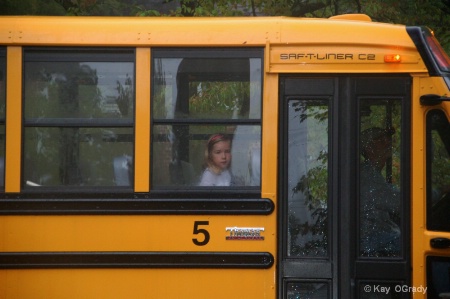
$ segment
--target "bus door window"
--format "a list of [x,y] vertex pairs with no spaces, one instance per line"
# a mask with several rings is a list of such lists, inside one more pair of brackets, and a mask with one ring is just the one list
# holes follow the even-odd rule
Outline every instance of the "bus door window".
[[450,232],[450,145],[450,125],[444,113],[439,110],[435,110],[428,113],[427,118],[427,177],[430,181],[427,184],[427,229],[435,231],[446,231]]
[[[328,194],[329,166],[329,98],[304,98],[295,96],[288,99],[288,141],[287,188],[288,215],[287,224],[287,257],[294,259],[319,259],[323,261],[329,258],[330,239],[329,230],[328,204],[329,198]],[[286,280],[286,298],[329,298],[330,290],[329,280],[318,279],[313,281]]]
[[206,146],[210,137],[218,133],[231,137],[231,159],[229,170],[233,178],[228,185],[241,186],[260,186],[260,159],[262,80],[262,52],[258,50],[190,50],[158,49],[153,51],[152,92],[152,186],[157,187],[198,186],[205,167]]
[[[428,230],[442,232],[442,238],[437,238],[438,244],[434,244],[432,239],[431,245],[437,253],[448,252],[446,248],[450,248],[450,241],[448,234],[450,231],[450,130],[450,124],[445,114],[440,110],[432,110],[427,115],[427,176],[428,180],[427,185],[427,216],[426,225]],[[427,256],[427,281],[428,289],[427,294],[429,298],[446,298],[450,296],[450,257],[438,256]]]
[[0,187],[4,186],[5,156],[5,119],[6,87],[6,48],[0,48]]
[[360,102],[360,164],[359,168],[360,180],[359,188],[360,192],[359,213],[360,230],[359,231],[360,239],[359,244],[361,257],[401,257],[401,247],[402,231],[400,223],[401,199],[400,169],[401,159],[401,102],[397,100],[375,100],[365,99]]
[[134,54],[133,50],[93,49],[84,51],[80,49],[43,49],[31,48],[25,50],[24,59],[24,166],[23,185],[27,188],[34,188],[38,186],[132,186],[131,181],[133,149],[134,103]]
[[289,116],[288,138],[289,142],[288,153],[288,211],[288,257],[328,257],[329,252],[328,239],[328,156],[329,108],[327,99],[320,100],[296,99],[289,100],[288,112]]

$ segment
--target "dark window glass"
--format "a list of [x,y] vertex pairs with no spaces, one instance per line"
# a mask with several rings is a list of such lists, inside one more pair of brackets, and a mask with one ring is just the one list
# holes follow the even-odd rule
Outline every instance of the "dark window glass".
[[177,187],[184,186],[199,187],[260,186],[260,161],[262,82],[262,50],[229,50],[195,49],[186,50],[161,49],[153,51],[152,92],[152,187]]
[[26,187],[51,186],[131,186],[132,182],[134,106],[134,52],[120,50],[46,49],[27,49],[25,53],[24,76],[24,168],[23,182]]
[[287,291],[286,298],[291,299],[303,298],[318,299],[330,299],[331,297],[329,291],[329,284],[325,282],[288,282],[287,285]]
[[450,124],[443,112],[439,110],[435,110],[428,113],[427,118],[427,208],[427,227],[429,230],[450,231],[450,140]]
[[431,256],[427,258],[427,291],[426,289],[427,298],[450,298],[450,257],[443,257]]
[[6,48],[0,48],[0,187],[4,187],[4,176],[5,166],[4,168],[5,163],[4,158],[5,160],[5,118],[6,108],[5,110],[6,104]]
[[365,99],[360,102],[360,154],[361,158],[360,169],[360,220],[360,255],[367,257],[399,257],[401,253],[400,247],[402,233],[400,224],[401,214],[401,178],[400,173],[402,160],[401,151],[401,100],[389,99],[377,100]]

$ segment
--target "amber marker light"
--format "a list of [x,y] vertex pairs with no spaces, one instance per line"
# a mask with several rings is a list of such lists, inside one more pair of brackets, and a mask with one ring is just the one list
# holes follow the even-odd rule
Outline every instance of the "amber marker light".
[[401,62],[401,55],[397,54],[391,54],[389,55],[385,55],[384,57],[384,61],[388,63],[397,63]]

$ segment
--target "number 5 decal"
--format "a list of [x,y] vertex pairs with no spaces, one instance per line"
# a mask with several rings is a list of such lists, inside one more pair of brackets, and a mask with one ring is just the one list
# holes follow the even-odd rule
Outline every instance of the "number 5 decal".
[[204,236],[202,241],[196,238],[194,238],[192,239],[193,243],[198,246],[202,246],[206,245],[209,241],[210,240],[210,236],[209,232],[205,229],[203,228],[199,228],[199,226],[205,225],[209,225],[209,221],[195,221],[194,224],[193,234],[196,235],[201,234]]

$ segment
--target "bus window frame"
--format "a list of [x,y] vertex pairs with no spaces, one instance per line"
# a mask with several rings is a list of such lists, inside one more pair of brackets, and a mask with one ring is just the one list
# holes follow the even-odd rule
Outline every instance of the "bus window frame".
[[[260,128],[259,135],[260,143],[262,139],[262,130],[263,88],[264,48],[259,47],[233,48],[212,47],[204,48],[153,48],[151,51],[152,66],[151,71],[151,77],[152,83],[151,106],[154,106],[155,97],[153,93],[155,90],[155,61],[159,59],[182,59],[186,58],[199,59],[260,59],[261,66],[260,79],[260,113],[258,118],[239,119],[225,118],[199,118],[185,117],[181,118],[177,117],[159,117],[154,115],[154,110],[151,111],[150,121],[151,133],[156,126],[196,126],[215,125],[232,126],[236,127],[241,126],[251,126]],[[261,194],[261,183],[257,186],[236,186],[207,188],[193,185],[155,185],[153,178],[153,165],[151,165],[150,182],[151,180],[151,192],[163,194],[168,191],[176,193],[187,191],[201,198],[215,194],[219,196],[224,195],[234,198],[242,196],[242,191],[246,192],[245,198],[260,198]],[[155,138],[152,132],[150,150],[150,160],[155,161],[154,145],[155,143]],[[226,82],[227,80],[220,81],[221,77],[217,77],[217,81]],[[207,78],[204,74],[200,79]],[[205,135],[203,139],[207,140],[208,136]]]
[[[132,97],[134,110],[130,117],[126,119],[112,118],[98,118],[94,119],[85,117],[74,118],[60,117],[43,117],[45,118],[26,117],[25,113],[26,100],[24,91],[22,97],[23,106],[22,113],[22,152],[25,148],[24,143],[25,128],[43,127],[48,129],[53,128],[76,128],[81,129],[85,128],[90,129],[113,128],[121,129],[128,128],[132,130],[131,151],[134,157],[135,137],[135,122],[136,92],[135,88],[136,84],[136,48],[112,47],[38,47],[31,46],[23,48],[23,61],[22,78],[25,78],[25,64],[29,62],[102,62],[108,63],[125,62],[133,64],[133,93]],[[129,186],[108,185],[96,186],[62,185],[42,186],[28,186],[25,181],[25,171],[24,154],[22,158],[21,183],[21,192],[34,194],[35,193],[64,193],[71,194],[79,192],[85,192],[90,194],[107,193],[112,191],[121,193],[133,191],[134,186],[134,182],[132,177]],[[131,173],[135,172],[133,167]]]

